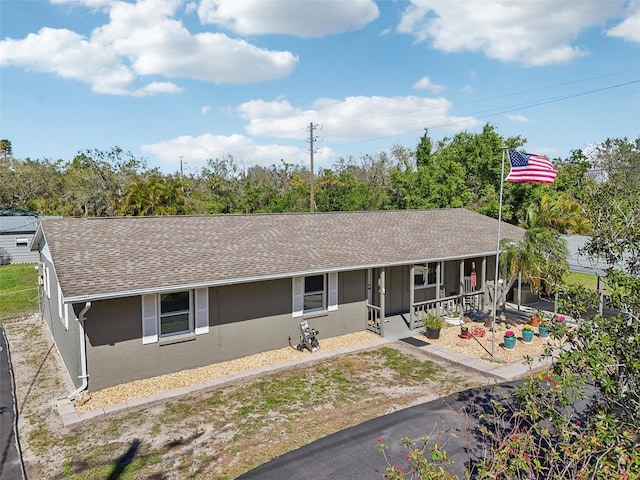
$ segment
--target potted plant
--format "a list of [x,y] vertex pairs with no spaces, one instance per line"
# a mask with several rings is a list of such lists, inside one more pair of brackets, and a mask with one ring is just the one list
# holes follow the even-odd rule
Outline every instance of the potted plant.
[[515,348],[516,344],[516,338],[515,333],[511,330],[507,330],[504,335],[504,348],[507,349],[511,350]]
[[423,320],[423,325],[425,328],[425,334],[427,338],[432,339],[438,339],[440,335],[440,331],[443,324],[443,319],[431,313],[429,313]]
[[544,321],[542,321],[538,327],[538,333],[540,338],[547,338],[549,335],[548,324]]
[[460,313],[457,311],[453,311],[451,312],[446,314],[444,319],[447,324],[454,325],[461,325]]
[[522,334],[523,342],[527,344],[531,344],[533,340],[534,336],[534,334],[533,327],[528,324],[523,327]]
[[531,314],[529,318],[531,327],[532,326],[539,326],[544,318],[544,314],[540,311],[536,311],[535,313]]

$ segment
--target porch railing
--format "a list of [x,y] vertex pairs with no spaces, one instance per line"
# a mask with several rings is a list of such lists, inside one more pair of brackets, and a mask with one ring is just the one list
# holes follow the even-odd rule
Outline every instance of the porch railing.
[[457,304],[458,296],[450,296],[448,297],[444,297],[437,299],[433,299],[420,302],[414,303],[413,308],[413,325],[409,326],[413,330],[417,328],[422,324],[422,320],[430,313],[441,317],[446,311],[450,311],[456,308]]
[[381,307],[377,306],[366,303],[367,311],[367,330],[371,331],[379,335],[383,334],[382,330],[381,317]]
[[[431,313],[437,316],[442,316],[448,313],[456,311],[463,313],[482,309],[483,290],[476,290],[478,291],[466,292],[460,295],[454,295],[418,302],[413,304],[412,325],[409,326],[412,331],[421,326],[423,320],[427,314]],[[367,330],[382,336],[384,335],[382,320],[381,307],[366,303],[367,313]]]
[[421,324],[423,319],[430,313],[441,317],[447,313],[456,311],[460,311],[462,305],[462,313],[468,313],[472,311],[479,311],[482,307],[482,300],[484,291],[480,290],[466,292],[460,295],[455,295],[413,303],[413,325],[410,326],[412,330],[418,328]]

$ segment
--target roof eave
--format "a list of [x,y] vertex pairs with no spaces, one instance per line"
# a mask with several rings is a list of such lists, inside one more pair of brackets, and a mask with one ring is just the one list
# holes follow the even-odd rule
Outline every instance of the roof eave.
[[41,242],[44,238],[44,233],[42,227],[42,223],[38,221],[38,225],[31,243],[31,251],[39,250],[39,246]]
[[449,261],[488,256],[495,256],[495,251],[463,255],[424,259],[417,259],[398,262],[393,262],[355,265],[326,268],[250,277],[241,277],[216,281],[190,283],[186,284],[166,285],[166,286],[119,291],[64,297],[64,303],[81,303],[89,301],[110,300],[120,298],[137,296],[183,290],[188,290],[200,288],[206,288],[282,279],[303,276],[315,275],[323,273],[341,272],[358,270],[399,266],[435,262]]

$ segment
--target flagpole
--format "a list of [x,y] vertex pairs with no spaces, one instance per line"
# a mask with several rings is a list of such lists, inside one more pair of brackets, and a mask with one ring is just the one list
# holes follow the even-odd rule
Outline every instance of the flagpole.
[[498,282],[499,280],[499,256],[500,250],[501,228],[501,215],[503,196],[504,173],[505,155],[505,147],[502,147],[502,156],[501,177],[499,199],[499,211],[497,231],[495,267],[494,290],[493,301],[492,324],[492,340],[491,357],[494,358],[495,354],[495,328],[497,309]]

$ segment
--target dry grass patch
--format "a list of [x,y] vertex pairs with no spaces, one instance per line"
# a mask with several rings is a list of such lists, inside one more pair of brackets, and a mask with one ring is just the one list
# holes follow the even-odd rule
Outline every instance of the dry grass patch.
[[475,374],[431,361],[419,350],[401,342],[356,353],[336,357],[250,379],[233,382],[222,387],[178,398],[168,402],[144,407],[115,416],[101,418],[70,431],[63,429],[59,417],[52,411],[53,399],[72,391],[55,349],[51,345],[46,327],[36,319],[7,326],[7,335],[16,359],[29,356],[37,360],[23,363],[15,361],[20,417],[20,434],[29,478],[101,479],[105,478],[150,479],[181,479],[185,478],[230,479],[270,459],[342,429],[399,409],[436,398],[452,391],[487,383]]

